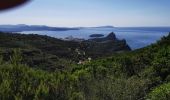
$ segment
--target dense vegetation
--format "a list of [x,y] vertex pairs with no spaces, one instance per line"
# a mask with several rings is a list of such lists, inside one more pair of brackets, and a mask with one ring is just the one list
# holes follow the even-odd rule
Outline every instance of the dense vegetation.
[[[89,62],[85,62],[84,64],[78,65],[74,63],[69,64],[65,59],[60,64],[69,66],[65,69],[52,71],[41,68],[41,64],[35,68],[29,67],[31,66],[24,62],[25,58],[23,57],[23,53],[22,48],[13,49],[10,53],[6,47],[11,45],[1,41],[1,52],[2,50],[0,61],[0,99],[4,100],[8,99],[23,100],[33,100],[31,99],[40,100],[102,100],[142,100],[146,99],[153,100],[169,100],[170,96],[170,84],[169,86],[170,78],[170,33],[167,37],[163,37],[161,40],[156,43],[144,48],[130,52],[118,53],[113,54],[108,57],[104,57],[93,60]],[[35,45],[43,45],[43,43],[41,44],[35,43]],[[9,53],[4,53],[5,50]],[[18,41],[13,40],[14,43]],[[28,45],[28,51],[30,48]],[[26,36],[25,38],[30,38]],[[30,49],[33,50],[33,48]],[[36,55],[41,56],[42,55]]]
[[29,35],[9,33],[4,33],[0,32],[0,54],[4,55],[4,60],[8,61],[9,58],[12,53],[13,49],[20,49],[23,58],[22,63],[26,64],[35,68],[46,70],[51,70],[49,71],[68,69],[69,65],[73,63],[77,63],[80,61],[84,62],[88,61],[88,58],[94,59],[107,56],[115,52],[125,51],[129,51],[130,50],[128,46],[125,41],[114,40],[114,38],[110,40],[106,39],[107,42],[102,41],[102,44],[101,42],[89,41],[79,41],[81,42],[73,41],[63,41],[63,40],[50,37],[32,34]]

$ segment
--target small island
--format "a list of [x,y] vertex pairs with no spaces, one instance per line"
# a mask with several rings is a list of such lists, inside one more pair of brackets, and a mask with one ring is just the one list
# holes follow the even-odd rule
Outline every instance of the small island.
[[88,37],[95,38],[104,37],[104,35],[102,34],[93,34]]

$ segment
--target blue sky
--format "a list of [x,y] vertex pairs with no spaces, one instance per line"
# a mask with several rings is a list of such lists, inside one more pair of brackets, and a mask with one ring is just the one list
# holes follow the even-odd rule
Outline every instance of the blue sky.
[[74,27],[77,26],[102,26],[106,25],[119,26],[123,27],[126,26],[170,26],[170,0],[31,0],[33,1],[24,6],[20,7],[16,9],[5,11],[7,12],[0,12],[0,24],[20,24],[39,25],[60,26]]

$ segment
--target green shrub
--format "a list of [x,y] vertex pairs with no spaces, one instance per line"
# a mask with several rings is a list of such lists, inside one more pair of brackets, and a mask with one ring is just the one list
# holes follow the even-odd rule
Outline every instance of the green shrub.
[[168,84],[164,84],[158,87],[157,87],[150,92],[147,98],[149,99],[147,100],[170,100],[170,83],[166,83]]

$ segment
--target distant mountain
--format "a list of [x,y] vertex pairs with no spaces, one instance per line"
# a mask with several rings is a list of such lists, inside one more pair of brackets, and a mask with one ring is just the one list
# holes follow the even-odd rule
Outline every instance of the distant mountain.
[[0,31],[7,32],[15,32],[30,31],[62,31],[73,30],[77,30],[80,28],[74,28],[60,27],[51,27],[43,25],[31,25],[19,24],[17,25],[0,25]]
[[91,27],[94,28],[114,28],[114,26],[99,26],[97,27]]
[[52,27],[44,25],[31,25],[20,24],[16,25],[0,25],[0,31],[5,32],[15,32],[30,31],[61,31],[74,30],[78,30],[84,28],[115,28],[112,26],[106,26],[92,27],[75,27],[71,28],[65,27]]
[[114,28],[114,26],[98,26],[96,27],[76,27],[80,29],[87,28]]

